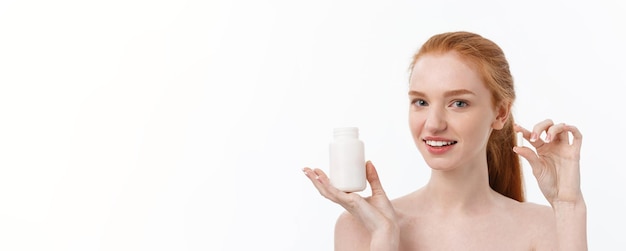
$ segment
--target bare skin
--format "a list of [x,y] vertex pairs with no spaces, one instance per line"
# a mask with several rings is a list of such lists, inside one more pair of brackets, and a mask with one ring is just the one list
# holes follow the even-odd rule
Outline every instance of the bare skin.
[[[398,250],[557,250],[554,246],[555,233],[554,214],[550,207],[529,203],[520,203],[493,192],[486,204],[448,209],[438,208],[424,188],[415,192],[392,201],[400,234]],[[370,235],[367,229],[363,228],[359,220],[346,212],[339,217],[336,227],[336,250],[369,250]]]
[[[580,188],[579,156],[582,136],[576,127],[562,123],[556,124],[549,119],[538,123],[530,131],[520,126],[515,127],[533,147],[515,147],[511,150],[528,160],[541,190],[551,205],[545,206],[527,202],[521,203],[493,191],[489,186],[486,156],[486,143],[492,131],[502,129],[510,112],[510,106],[504,105],[493,107],[489,92],[477,72],[454,53],[428,55],[417,61],[414,67],[409,92],[411,108],[409,112],[409,125],[417,147],[431,169],[431,178],[423,188],[391,201],[385,193],[373,163],[367,161],[366,168],[368,181],[372,190],[370,197],[364,198],[355,193],[344,193],[333,187],[324,172],[319,169],[304,168],[304,173],[323,196],[345,208],[346,212],[339,216],[335,228],[335,250],[580,250],[586,250],[586,209]],[[542,139],[537,136],[546,133],[546,137]]]

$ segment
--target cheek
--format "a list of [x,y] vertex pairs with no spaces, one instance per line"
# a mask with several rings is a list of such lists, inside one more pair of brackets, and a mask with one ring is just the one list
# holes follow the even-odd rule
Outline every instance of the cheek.
[[478,144],[483,145],[487,142],[491,132],[491,123],[486,119],[476,119],[481,117],[477,116],[470,120],[466,121],[466,123],[458,126],[462,130],[464,135],[468,135],[469,139],[475,142],[478,142]]
[[413,113],[409,113],[408,120],[409,124],[409,128],[414,137],[418,136],[423,126],[424,122],[422,118]]

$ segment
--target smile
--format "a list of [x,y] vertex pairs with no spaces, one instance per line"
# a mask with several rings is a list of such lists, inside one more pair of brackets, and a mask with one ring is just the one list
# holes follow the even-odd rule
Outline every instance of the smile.
[[457,141],[442,141],[428,140],[423,141],[428,145],[430,146],[437,147],[447,146],[452,145],[457,143]]

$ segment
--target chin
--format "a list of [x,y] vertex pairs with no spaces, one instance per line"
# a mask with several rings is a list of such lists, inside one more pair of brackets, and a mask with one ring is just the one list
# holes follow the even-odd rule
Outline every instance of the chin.
[[456,166],[457,165],[452,164],[448,159],[440,158],[439,159],[435,158],[430,158],[432,159],[425,159],[426,164],[433,170],[441,171],[445,171],[454,170]]

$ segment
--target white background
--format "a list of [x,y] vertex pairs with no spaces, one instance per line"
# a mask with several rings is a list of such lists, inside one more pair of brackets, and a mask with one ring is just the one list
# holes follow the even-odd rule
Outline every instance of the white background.
[[[374,162],[390,197],[399,197],[425,184],[430,172],[412,142],[407,124],[407,69],[412,55],[429,36],[445,31],[466,30],[476,32],[500,44],[509,59],[518,92],[514,113],[518,123],[529,128],[545,118],[577,125],[584,134],[582,158],[582,187],[588,206],[588,238],[591,251],[626,248],[622,227],[626,225],[624,199],[626,175],[624,160],[624,97],[626,45],[625,8],[624,1],[525,1],[519,3],[496,1],[207,1],[4,1],[0,1],[0,250],[331,250],[334,223],[342,208],[322,198],[301,172],[304,165],[326,169],[333,126],[359,126],[367,157]],[[546,204],[525,162],[527,200]]]

